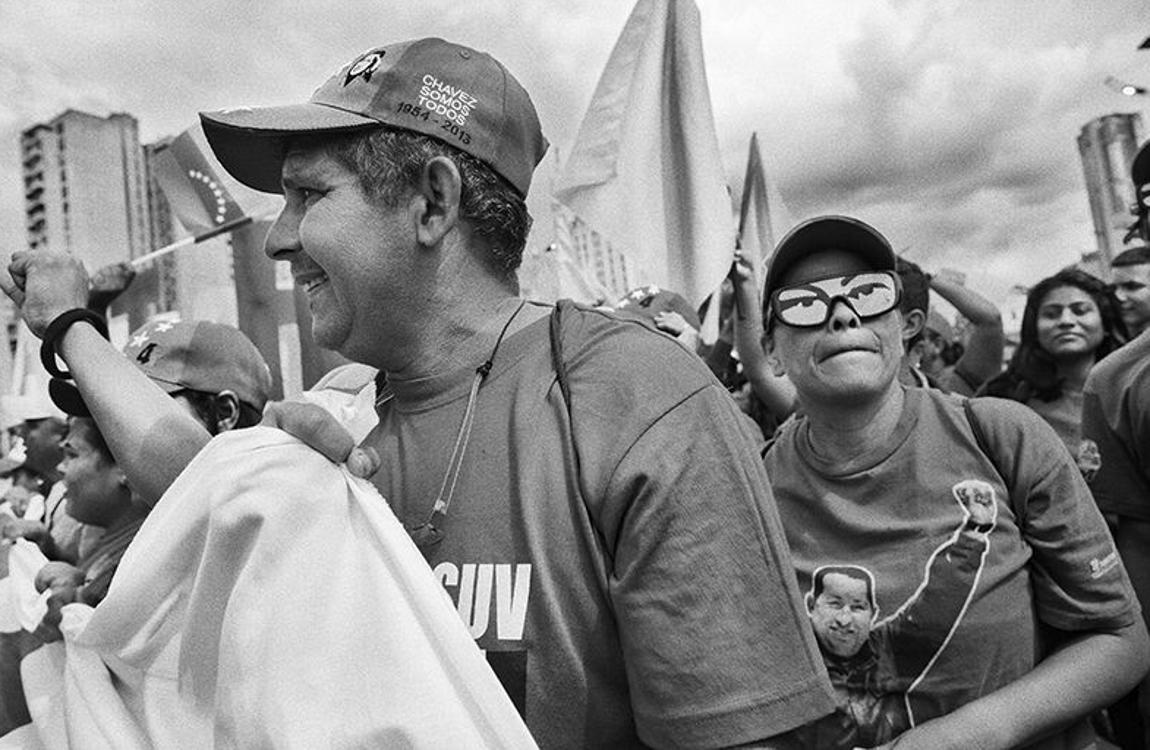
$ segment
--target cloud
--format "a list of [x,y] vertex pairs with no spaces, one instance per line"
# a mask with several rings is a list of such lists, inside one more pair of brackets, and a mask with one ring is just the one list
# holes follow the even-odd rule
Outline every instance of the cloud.
[[[1081,5],[1023,0],[915,0],[803,0],[699,0],[711,95],[725,170],[739,192],[750,134],[758,131],[766,167],[795,218],[831,211],[853,213],[873,222],[927,265],[966,266],[990,286],[1029,282],[1091,249],[1093,238],[1075,138],[1087,120],[1137,105],[1101,85],[1108,74],[1150,83],[1150,69],[1135,50],[1146,30],[1130,20],[1143,15],[1136,0]],[[245,3],[234,0],[122,0],[112,5],[56,0],[51,3],[0,3],[0,137],[0,217],[0,234],[11,248],[23,242],[22,189],[15,152],[20,130],[71,107],[97,112],[126,111],[138,116],[144,140],[177,132],[192,122],[197,110],[301,100],[351,56],[379,42],[439,34],[491,52],[508,66],[530,91],[559,158],[565,157],[604,64],[630,11],[630,3],[613,0],[476,0],[467,4],[446,0],[384,5],[374,0]]]

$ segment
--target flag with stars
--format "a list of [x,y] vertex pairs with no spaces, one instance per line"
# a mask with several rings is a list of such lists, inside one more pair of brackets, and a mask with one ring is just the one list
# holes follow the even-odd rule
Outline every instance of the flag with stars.
[[244,218],[245,212],[231,194],[197,143],[190,130],[186,130],[165,145],[156,149],[151,164],[155,177],[177,217],[189,232],[198,235],[218,229]]

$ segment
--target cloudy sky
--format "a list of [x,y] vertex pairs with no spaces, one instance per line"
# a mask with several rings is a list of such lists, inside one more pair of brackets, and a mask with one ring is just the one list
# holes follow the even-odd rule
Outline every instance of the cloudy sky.
[[[950,267],[967,272],[969,284],[1000,300],[1014,283],[1030,283],[1092,250],[1094,241],[1075,138],[1086,121],[1108,113],[1141,111],[1148,100],[1125,98],[1102,84],[1108,75],[1150,85],[1150,53],[1136,48],[1150,32],[1146,3],[1132,0],[699,0],[708,76],[725,171],[738,191],[750,135],[757,130],[767,170],[795,220],[826,212],[850,213],[872,223],[928,270]],[[24,244],[18,153],[19,131],[71,107],[99,114],[122,110],[137,116],[144,141],[178,132],[192,123],[198,110],[303,100],[330,73],[367,46],[436,34],[490,52],[503,61],[533,95],[545,130],[561,157],[568,152],[595,84],[633,4],[628,0],[460,0],[300,2],[228,0],[120,0],[108,4],[67,0],[11,0],[0,4],[0,147],[0,239],[9,250]]]

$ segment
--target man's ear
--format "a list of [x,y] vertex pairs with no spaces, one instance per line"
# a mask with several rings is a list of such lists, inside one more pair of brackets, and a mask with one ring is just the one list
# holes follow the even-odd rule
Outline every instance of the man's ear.
[[915,309],[908,312],[903,313],[903,321],[901,337],[904,342],[913,338],[923,330],[927,317],[926,313],[919,309]]
[[778,354],[773,334],[769,330],[763,334],[761,342],[767,364],[770,368],[773,375],[780,377],[786,374],[782,361]]
[[217,394],[215,401],[215,413],[213,417],[216,423],[217,434],[228,431],[234,428],[240,416],[239,399],[233,391],[225,390]]
[[420,244],[429,247],[437,246],[442,240],[458,223],[462,184],[460,172],[454,161],[445,156],[436,156],[426,162],[421,171],[418,191],[413,198],[417,239]]

